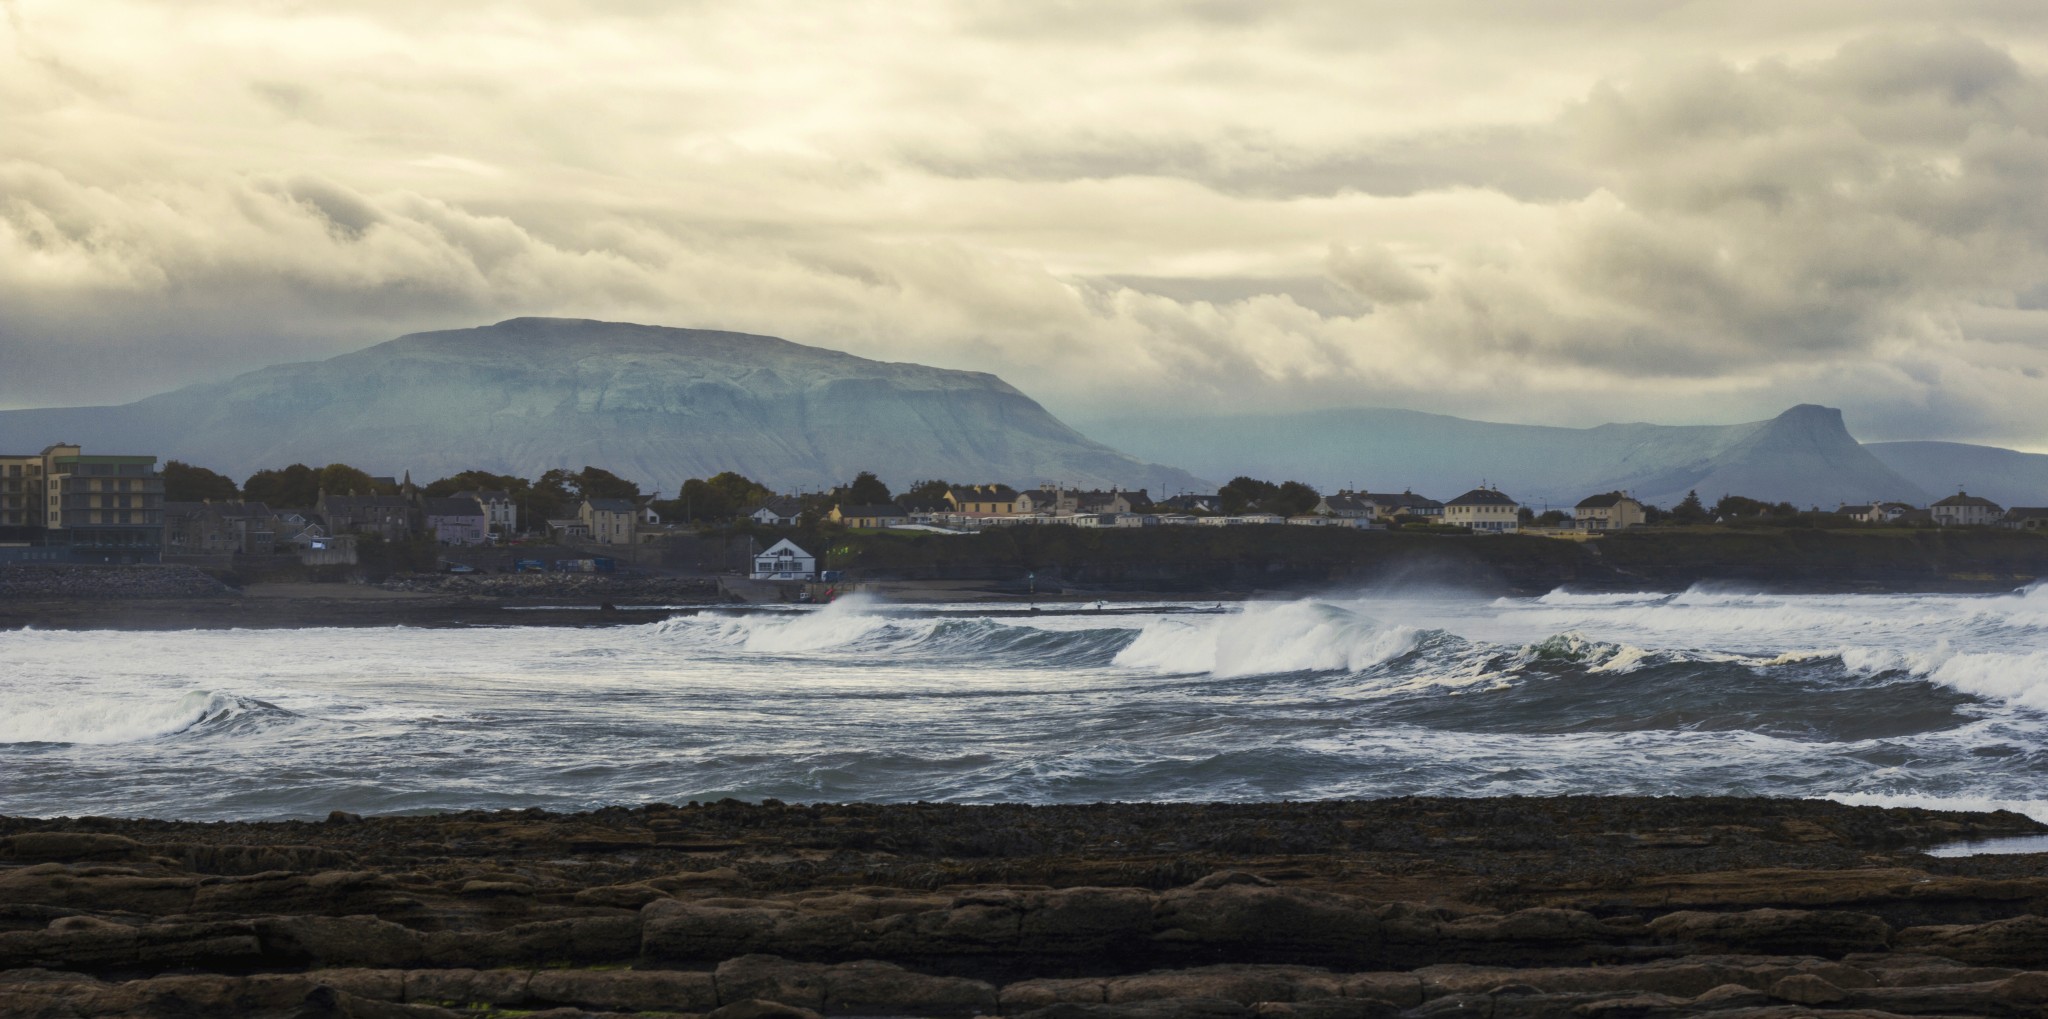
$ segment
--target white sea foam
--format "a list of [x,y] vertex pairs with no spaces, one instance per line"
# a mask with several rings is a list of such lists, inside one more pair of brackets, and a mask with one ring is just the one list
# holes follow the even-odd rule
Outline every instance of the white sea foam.
[[46,704],[16,703],[0,721],[0,744],[36,743],[115,744],[156,738],[185,730],[207,718],[239,710],[240,699],[224,693],[199,690],[154,699],[77,697]]
[[1406,626],[1389,626],[1362,614],[1355,607],[1312,599],[1288,602],[1253,602],[1232,614],[1191,619],[1166,617],[1151,621],[1114,659],[1117,666],[1167,673],[1203,673],[1224,677],[1334,671],[1359,672],[1412,650],[1419,632]]

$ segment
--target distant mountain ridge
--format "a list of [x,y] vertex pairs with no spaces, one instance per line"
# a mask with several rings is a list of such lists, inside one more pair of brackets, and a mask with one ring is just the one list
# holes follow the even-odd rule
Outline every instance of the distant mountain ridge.
[[1996,447],[1941,441],[1904,441],[1867,444],[1867,448],[1887,466],[1940,496],[1962,489],[2005,506],[2048,507],[2048,454],[2029,453]]
[[914,480],[1147,487],[1157,492],[1209,487],[1185,471],[1140,461],[1081,436],[1026,395],[991,374],[876,361],[767,336],[583,320],[518,318],[485,327],[414,334],[323,361],[269,366],[223,382],[197,385],[116,407],[0,411],[0,446],[34,450],[61,439],[101,450],[155,452],[241,477],[257,469],[296,463],[347,462],[380,474],[408,470],[422,480],[473,468],[532,477],[550,468],[595,465],[672,494],[683,480],[735,469],[780,490],[827,488],[870,469],[898,487]]
[[1588,495],[1622,489],[1654,504],[1671,506],[1693,490],[1709,503],[1728,493],[1825,508],[1879,498],[1924,502],[1932,490],[1889,466],[1849,435],[1838,409],[1803,404],[1765,421],[1723,426],[1673,426],[1631,423],[1578,428],[1500,424],[1404,410],[1362,409],[1232,418],[1118,419],[1084,423],[1091,433],[1136,455],[1172,462],[1209,477],[1244,475],[1303,480],[1327,488],[1345,485],[1381,490],[1409,488],[1444,499],[1485,483],[1498,486],[1527,506],[1569,507]]

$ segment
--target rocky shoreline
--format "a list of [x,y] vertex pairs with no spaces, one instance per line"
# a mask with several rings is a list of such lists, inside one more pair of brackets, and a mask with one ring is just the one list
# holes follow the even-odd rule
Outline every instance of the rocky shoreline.
[[1917,850],[1955,840],[2043,834],[2048,826],[2011,813],[1971,814],[1768,799],[1568,797],[1257,804],[1114,804],[1067,806],[688,804],[563,815],[529,811],[267,823],[0,818],[0,1016],[316,1016],[859,1015],[1094,1017],[1488,1017],[2043,1015],[2048,998],[2048,854],[1933,858]]

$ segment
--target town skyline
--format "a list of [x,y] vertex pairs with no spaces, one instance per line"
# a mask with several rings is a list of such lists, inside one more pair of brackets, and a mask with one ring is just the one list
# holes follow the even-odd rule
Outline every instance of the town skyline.
[[2048,105],[2045,15],[2013,5],[1808,4],[1516,5],[1167,4],[1114,9],[913,4],[873,12],[556,2],[498,17],[498,8],[347,3],[312,9],[14,0],[0,31],[19,58],[0,66],[0,303],[0,408],[112,404],[267,364],[322,358],[412,332],[539,314],[761,332],[870,357],[997,373],[1071,419],[1108,404],[1146,414],[1194,404],[1229,414],[1306,407],[1393,407],[1532,424],[1733,423],[1808,401],[1841,407],[1858,435],[2046,448],[2048,242],[2038,236]]

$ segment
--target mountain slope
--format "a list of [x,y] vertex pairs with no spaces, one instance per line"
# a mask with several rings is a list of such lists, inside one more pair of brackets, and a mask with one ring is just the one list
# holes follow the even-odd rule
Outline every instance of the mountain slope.
[[1401,410],[1366,409],[1236,418],[1101,421],[1085,425],[1092,434],[1143,457],[1171,460],[1208,477],[1294,478],[1327,488],[1343,485],[1381,490],[1409,488],[1444,499],[1484,482],[1497,485],[1528,506],[1571,506],[1586,495],[1622,488],[1666,507],[1695,489],[1709,503],[1727,493],[1827,507],[1874,498],[1924,500],[1926,491],[1881,463],[1849,435],[1837,410],[1804,404],[1767,421],[1724,426],[1613,424],[1583,429],[1491,423]]
[[1867,448],[1887,466],[1931,492],[1944,495],[1960,487],[2006,506],[2048,506],[2048,455],[2021,452],[2003,448],[1952,442],[1909,441],[1868,444]]
[[471,468],[533,476],[549,468],[597,465],[671,494],[682,480],[734,469],[780,489],[828,487],[871,469],[896,486],[931,476],[959,482],[1064,483],[1176,490],[1203,486],[1203,481],[1176,469],[1141,462],[1083,437],[995,375],[876,361],[765,336],[578,320],[521,318],[482,328],[415,334],[321,362],[281,365],[119,406],[0,412],[0,447],[35,449],[61,439],[97,449],[156,452],[242,477],[256,469],[298,462],[347,462],[378,472],[432,478]]

